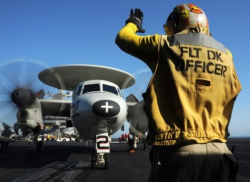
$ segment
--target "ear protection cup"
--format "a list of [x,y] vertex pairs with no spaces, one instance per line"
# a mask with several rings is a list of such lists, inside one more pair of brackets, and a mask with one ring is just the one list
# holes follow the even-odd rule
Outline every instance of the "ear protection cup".
[[166,35],[173,35],[175,33],[176,29],[173,22],[172,21],[168,21],[164,26],[164,28]]

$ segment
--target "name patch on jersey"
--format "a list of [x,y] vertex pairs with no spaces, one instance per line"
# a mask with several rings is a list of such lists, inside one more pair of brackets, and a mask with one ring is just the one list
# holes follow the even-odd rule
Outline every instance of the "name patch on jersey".
[[[180,49],[181,55],[179,56],[184,57],[182,56],[191,58],[190,59],[186,59],[186,61],[182,60],[177,61],[176,66],[176,70],[179,71],[184,71],[182,70],[189,71],[187,70],[192,69],[196,72],[201,72],[205,73],[214,74],[225,77],[225,74],[227,70],[227,66],[223,64],[222,65],[223,61],[221,57],[221,52],[216,51],[207,49],[206,52],[202,50],[202,48],[189,47],[181,46]],[[208,61],[198,60],[196,60],[200,58],[200,54],[204,54],[205,52],[207,60]]]

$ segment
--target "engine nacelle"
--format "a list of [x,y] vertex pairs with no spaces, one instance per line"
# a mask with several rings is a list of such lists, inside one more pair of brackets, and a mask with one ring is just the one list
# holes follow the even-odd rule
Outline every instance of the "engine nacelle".
[[35,134],[44,128],[43,123],[41,107],[40,101],[37,98],[32,104],[26,107],[23,107],[19,109],[16,115],[17,117],[17,123],[15,123],[14,128],[15,132],[18,133],[18,130],[21,129],[24,135],[26,135],[33,131]]
[[128,112],[127,119],[130,124],[130,128],[129,129],[130,133],[135,134],[142,132],[143,133],[148,132],[148,119],[146,114],[144,110],[144,101],[140,101],[135,105],[130,107]]

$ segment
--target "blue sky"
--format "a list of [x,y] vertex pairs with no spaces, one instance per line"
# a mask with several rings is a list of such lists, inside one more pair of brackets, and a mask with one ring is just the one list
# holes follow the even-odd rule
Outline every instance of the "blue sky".
[[[131,8],[140,8],[144,14],[143,28],[147,31],[144,35],[161,34],[165,34],[162,26],[175,5],[188,2],[179,0],[171,1],[157,1],[129,0],[125,1],[97,0],[90,1],[82,0],[0,0],[0,59],[1,73],[9,73],[11,82],[20,82],[26,73],[34,72],[35,68],[26,69],[21,67],[22,72],[15,68],[12,74],[10,71],[14,66],[3,66],[14,61],[35,62],[43,68],[69,64],[91,64],[112,67],[123,70],[136,76],[137,82],[131,89],[124,91],[125,96],[134,91],[140,98],[140,93],[145,90],[150,74],[146,65],[139,60],[121,51],[115,44],[115,37],[119,30],[123,27],[128,16]],[[250,136],[249,107],[250,100],[249,95],[250,91],[248,71],[250,64],[248,57],[250,36],[249,31],[249,16],[248,11],[243,9],[250,6],[249,0],[241,0],[240,3],[232,0],[209,1],[193,0],[192,3],[202,8],[208,17],[210,28],[214,38],[221,42],[232,52],[237,73],[243,88],[236,101],[231,120],[230,129],[231,136]],[[15,122],[15,113],[11,112],[6,115],[2,111],[8,107],[2,103],[0,106],[1,111],[0,115],[1,117],[0,121],[11,123]],[[1,87],[0,96],[0,101],[3,101],[4,91],[5,88]],[[0,76],[1,83],[5,78],[5,76]],[[31,79],[35,82],[35,75]]]

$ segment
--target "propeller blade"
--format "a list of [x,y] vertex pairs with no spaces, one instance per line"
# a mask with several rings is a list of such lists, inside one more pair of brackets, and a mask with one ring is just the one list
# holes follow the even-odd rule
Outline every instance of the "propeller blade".
[[43,85],[38,79],[34,81],[29,87],[32,91],[34,93],[38,93],[41,89],[42,91]]
[[24,88],[28,88],[29,84],[28,86],[28,76],[27,63],[28,65],[27,61],[23,61],[22,63],[21,61],[19,76],[19,86],[18,86],[19,88],[23,87]]
[[10,95],[9,94],[7,95],[0,95],[0,102],[11,102],[12,101]]
[[4,89],[9,91],[10,92],[11,92],[17,88],[16,86],[11,83],[13,82],[10,82],[5,76],[4,77],[0,71],[1,88],[2,89]]
[[131,87],[127,89],[123,90],[123,94],[124,96],[129,95],[132,93],[138,100],[142,100],[142,92],[143,94],[146,90],[149,82],[152,76],[152,72],[148,69],[141,69],[143,70],[139,70],[134,74],[133,74],[136,80],[136,83]]
[[0,114],[1,118],[3,118],[13,114],[13,111],[16,115],[17,109],[14,103],[10,102],[1,102],[1,108],[0,106],[1,111]]

